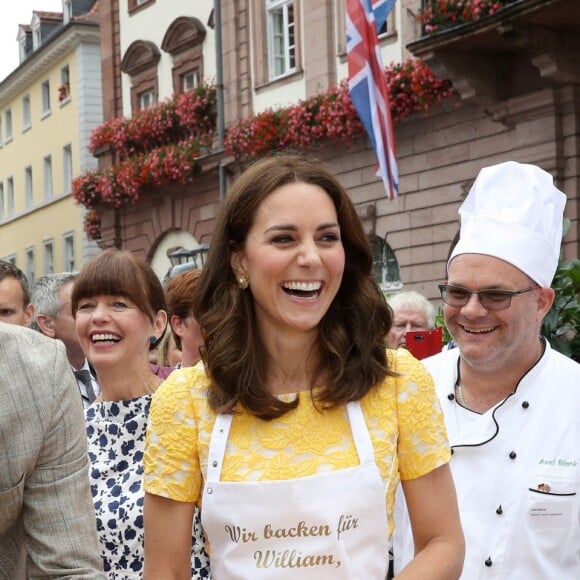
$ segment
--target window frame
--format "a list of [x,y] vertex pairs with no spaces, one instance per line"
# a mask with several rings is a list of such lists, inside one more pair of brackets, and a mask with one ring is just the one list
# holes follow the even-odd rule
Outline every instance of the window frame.
[[41,84],[41,104],[42,108],[41,119],[43,119],[51,114],[51,101],[50,80],[46,78]]
[[73,173],[73,168],[72,145],[69,143],[63,146],[62,151],[63,167],[62,165],[63,173],[63,194],[70,193],[72,189]]
[[378,284],[383,291],[390,291],[402,288],[403,286],[400,275],[400,267],[394,251],[386,239],[374,234],[368,234],[373,259],[372,272]]
[[154,94],[154,103],[157,103],[159,98],[158,83],[158,65],[161,55],[159,49],[153,42],[139,40],[132,43],[127,49],[123,57],[121,64],[121,71],[129,76],[131,84],[131,105],[132,113],[139,111],[140,95],[147,91],[153,90]]
[[55,265],[54,258],[55,254],[54,249],[54,238],[50,238],[43,241],[43,275],[52,274],[55,272]]
[[52,199],[54,195],[53,176],[52,155],[50,154],[43,157],[43,195],[45,200]]
[[[139,111],[151,108],[156,104],[156,96],[155,87],[150,87],[141,92],[137,94],[137,110]],[[147,99],[148,102],[143,102],[145,101],[145,97],[149,97]]]
[[70,101],[71,96],[70,85],[70,68],[68,64],[61,67],[60,72],[60,84],[58,88],[58,99],[60,106],[65,104]]
[[6,134],[5,142],[6,144],[11,142],[13,139],[13,123],[12,110],[11,108],[7,108],[4,115],[5,121],[5,136]]
[[63,271],[72,272],[76,271],[76,247],[75,232],[71,230],[70,232],[64,233],[62,237],[63,239]]
[[13,217],[15,213],[15,195],[14,180],[13,176],[9,176],[6,180],[6,217]]
[[[268,61],[268,81],[274,81],[294,73],[298,70],[296,54],[297,49],[296,42],[297,37],[296,4],[295,0],[265,0],[266,16],[267,47]],[[275,17],[281,13],[282,20],[282,29],[279,33],[275,28]],[[280,56],[277,54],[276,41],[281,35],[283,43]],[[277,63],[283,57],[284,64],[282,72],[277,72]],[[292,20],[290,23],[289,14],[289,10],[290,6],[292,14]]]
[[22,130],[23,133],[31,129],[32,125],[32,112],[31,105],[30,94],[27,94],[22,97],[22,121],[23,125]]
[[203,46],[207,31],[203,23],[195,17],[182,17],[175,18],[168,28],[161,43],[161,49],[171,55],[172,61],[172,80],[174,93],[182,93],[192,89],[184,89],[183,78],[189,74],[197,74],[198,84],[202,82],[204,77],[203,62]]
[[27,278],[30,285],[34,284],[35,279],[36,267],[36,259],[35,250],[34,246],[28,246],[25,250],[25,274]]
[[33,172],[32,165],[29,165],[24,168],[24,183],[25,203],[25,207],[28,209],[32,208],[34,203],[34,187]]

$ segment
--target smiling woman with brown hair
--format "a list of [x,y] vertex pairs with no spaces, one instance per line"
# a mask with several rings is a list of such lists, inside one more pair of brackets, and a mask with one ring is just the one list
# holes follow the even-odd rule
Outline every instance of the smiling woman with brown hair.
[[174,371],[154,397],[147,437],[145,467],[146,579],[186,578],[188,535],[196,505],[201,505],[203,529],[210,545],[212,578],[288,579],[385,579],[395,489],[402,478],[415,533],[417,556],[399,578],[453,579],[459,576],[463,557],[463,540],[448,463],[450,455],[432,381],[419,362],[404,351],[386,351],[385,339],[391,323],[390,310],[373,278],[370,246],[355,209],[342,185],[318,162],[296,156],[261,159],[237,179],[225,203],[213,234],[210,252],[195,293],[194,312],[204,335],[203,366]]

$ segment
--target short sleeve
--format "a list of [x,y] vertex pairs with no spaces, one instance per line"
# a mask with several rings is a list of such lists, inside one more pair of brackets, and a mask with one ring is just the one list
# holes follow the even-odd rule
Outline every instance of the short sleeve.
[[397,389],[397,409],[399,428],[398,455],[401,480],[415,479],[427,474],[450,460],[450,449],[441,408],[435,390],[433,379],[421,362],[414,358],[404,348],[392,352],[393,359],[391,368],[398,373],[396,381]]
[[144,460],[144,490],[151,494],[183,502],[198,502],[201,483],[199,456],[197,446],[197,428],[195,418],[195,400],[193,393],[196,378],[199,374],[191,368],[174,371],[154,394],[151,406],[147,431]]

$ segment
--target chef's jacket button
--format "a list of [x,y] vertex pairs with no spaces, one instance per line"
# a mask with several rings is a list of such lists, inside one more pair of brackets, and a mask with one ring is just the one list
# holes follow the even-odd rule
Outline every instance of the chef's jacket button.
[[448,399],[448,400],[452,401],[456,398],[455,397],[453,393],[449,393],[447,397]]
[[489,556],[485,561],[485,566],[487,567],[491,567],[493,564],[492,560]]
[[213,467],[217,467],[218,466],[218,462],[217,461],[213,461],[212,464]]
[[223,433],[224,431],[223,427],[222,429],[221,427],[219,430],[219,433]]
[[513,460],[517,457],[517,453],[515,451],[511,451],[509,454],[509,458]]
[[528,409],[529,407],[530,406],[528,401],[523,401],[521,406],[522,406],[523,409]]
[[500,504],[496,510],[496,514],[501,515],[503,514],[503,510],[501,505]]
[[207,488],[207,493],[210,494],[214,493],[213,492],[213,489],[210,487]]

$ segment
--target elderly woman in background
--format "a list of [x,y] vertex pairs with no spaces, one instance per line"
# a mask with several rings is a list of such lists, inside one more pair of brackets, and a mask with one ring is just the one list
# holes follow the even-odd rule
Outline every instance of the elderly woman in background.
[[[143,525],[143,505],[144,493],[142,489],[144,441],[152,395],[163,380],[151,371],[148,357],[149,351],[163,336],[167,323],[166,303],[163,288],[157,276],[150,266],[130,252],[110,249],[96,256],[84,267],[75,284],[72,296],[72,310],[81,347],[94,366],[101,389],[101,395],[86,412],[91,484],[104,569],[110,578],[142,578],[144,562]],[[208,578],[207,558],[201,541],[192,540],[192,568],[195,578]]]
[[406,291],[394,295],[388,298],[388,303],[392,310],[393,314],[393,323],[387,339],[387,343],[389,347],[395,349],[401,347],[406,347],[406,333],[410,331],[425,330],[430,330],[434,328],[436,312],[434,307],[430,301],[417,291]]

